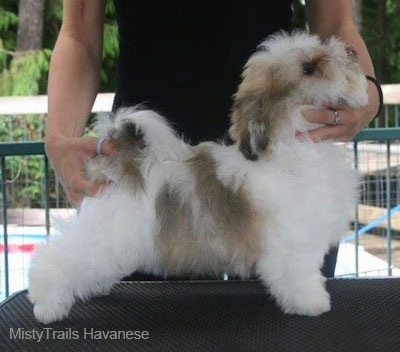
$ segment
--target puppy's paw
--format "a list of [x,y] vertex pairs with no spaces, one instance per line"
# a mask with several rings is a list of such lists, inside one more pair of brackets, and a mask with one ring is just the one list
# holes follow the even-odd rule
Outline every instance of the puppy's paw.
[[307,275],[287,276],[275,281],[269,283],[271,292],[275,298],[277,303],[285,313],[312,316],[317,316],[329,311],[331,310],[330,296],[325,287],[325,278],[319,274],[311,275]]
[[69,313],[70,307],[60,304],[52,304],[36,303],[33,310],[35,318],[40,322],[44,324],[49,324],[53,322],[61,320],[67,317],[68,313]]
[[65,288],[59,287],[55,287],[50,284],[45,284],[35,279],[29,289],[28,298],[33,305],[33,311],[36,319],[40,322],[47,324],[56,321],[61,320],[67,316],[71,307],[75,303],[75,298],[71,291]]
[[308,291],[300,293],[298,292],[287,298],[285,302],[281,302],[281,305],[284,312],[288,314],[294,314],[310,316],[317,316],[330,311],[331,307],[330,300],[330,296],[328,292],[324,290],[317,290],[320,292],[312,291]]

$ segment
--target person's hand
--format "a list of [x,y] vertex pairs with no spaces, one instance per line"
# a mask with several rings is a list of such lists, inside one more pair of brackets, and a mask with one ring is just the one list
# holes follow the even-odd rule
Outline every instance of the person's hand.
[[332,106],[325,109],[317,110],[312,110],[312,109],[303,111],[304,118],[309,122],[323,125],[323,126],[304,132],[300,132],[296,134],[298,138],[303,138],[307,134],[308,138],[315,142],[327,140],[333,140],[339,142],[347,142],[352,140],[356,134],[358,134],[374,117],[379,108],[379,96],[375,86],[370,84],[368,92],[369,94],[369,103],[367,106],[360,108],[353,108],[338,106]]
[[[96,148],[98,139],[94,138],[73,138],[62,136],[59,136],[46,139],[46,153],[58,179],[61,183],[66,194],[69,200],[75,207],[79,207],[83,198],[87,196],[94,196],[105,184],[93,183],[88,181],[85,176],[84,165],[85,161],[96,156]],[[102,154],[108,156],[112,155],[114,151],[110,143],[106,140],[102,146]]]
[[311,140],[315,142],[327,140],[333,140],[339,142],[346,142],[352,140],[355,135],[369,123],[370,119],[370,115],[365,113],[364,109],[338,109],[328,108],[321,110],[308,110],[303,112],[303,115],[308,122],[322,124],[323,126],[308,131],[303,133],[298,133],[297,136],[302,138],[306,133]]

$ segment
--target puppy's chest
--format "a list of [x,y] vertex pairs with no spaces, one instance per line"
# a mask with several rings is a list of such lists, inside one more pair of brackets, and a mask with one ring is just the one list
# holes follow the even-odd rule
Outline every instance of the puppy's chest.
[[253,172],[249,174],[248,186],[254,198],[270,202],[279,198],[293,197],[300,195],[311,197],[325,191],[334,192],[335,190],[343,192],[351,192],[356,186],[356,176],[343,151],[338,148],[328,145],[319,147],[301,145],[297,148],[290,148],[286,146],[262,162]]

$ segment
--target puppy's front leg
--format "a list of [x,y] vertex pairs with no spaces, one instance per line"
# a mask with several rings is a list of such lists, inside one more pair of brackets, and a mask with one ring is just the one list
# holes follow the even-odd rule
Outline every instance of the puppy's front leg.
[[324,253],[323,248],[315,248],[303,245],[299,246],[295,245],[289,240],[286,244],[284,239],[279,238],[281,234],[275,234],[273,240],[268,243],[267,248],[260,259],[257,265],[257,269],[259,276],[276,300],[277,303],[285,313],[313,316],[317,316],[330,310],[330,297],[325,288],[325,279],[320,272],[320,267]]

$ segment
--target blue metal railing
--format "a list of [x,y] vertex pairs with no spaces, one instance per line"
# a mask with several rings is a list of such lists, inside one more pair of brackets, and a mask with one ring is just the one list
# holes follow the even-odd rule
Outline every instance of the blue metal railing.
[[4,293],[6,298],[10,293],[10,274],[9,265],[8,220],[8,197],[7,186],[14,181],[7,180],[6,173],[6,160],[8,157],[19,156],[43,155],[44,163],[44,175],[45,211],[45,224],[46,234],[48,235],[50,231],[49,201],[49,186],[48,182],[49,168],[48,160],[45,154],[44,142],[22,142],[18,143],[0,143],[0,152],[1,182],[2,188],[1,192],[2,200],[3,235],[0,237],[3,237],[4,259]]
[[[344,242],[354,240],[356,252],[355,255],[355,270],[357,275],[359,268],[358,266],[359,262],[359,238],[368,231],[371,231],[385,221],[387,221],[386,230],[386,254],[389,275],[391,275],[391,269],[393,265],[392,254],[392,227],[391,220],[394,214],[400,211],[400,198],[396,199],[396,205],[392,207],[390,195],[392,190],[391,175],[391,147],[394,141],[400,141],[400,127],[393,128],[383,128],[367,129],[360,132],[354,139],[354,157],[356,169],[358,167],[359,155],[358,147],[359,143],[364,141],[373,142],[385,142],[386,150],[386,162],[385,179],[386,205],[385,203],[386,213],[380,216],[361,227],[359,225],[358,210],[355,211],[354,232],[348,236],[343,240]],[[396,165],[397,177],[398,177],[400,170],[400,165]],[[398,115],[396,115],[397,119],[394,121],[398,122]]]

